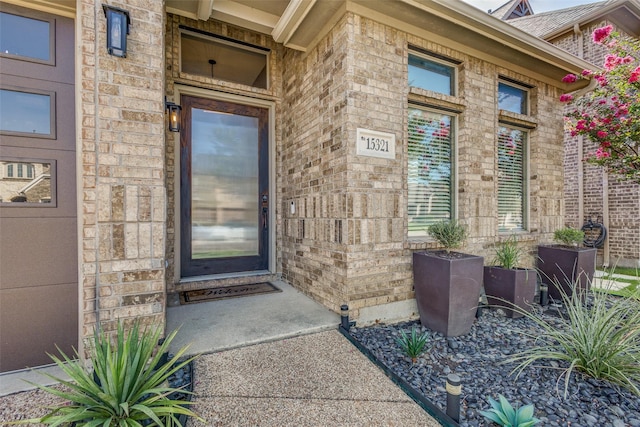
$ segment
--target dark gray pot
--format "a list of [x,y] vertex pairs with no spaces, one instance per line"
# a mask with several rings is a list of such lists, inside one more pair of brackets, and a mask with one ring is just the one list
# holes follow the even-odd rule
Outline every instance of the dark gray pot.
[[557,245],[555,246],[538,246],[538,255],[537,266],[540,273],[542,283],[547,284],[549,289],[549,296],[556,300],[562,300],[560,288],[569,296],[573,293],[573,283],[576,283],[576,288],[581,291],[588,291],[594,276],[597,250],[596,248],[575,248]]
[[446,336],[456,336],[463,335],[468,333],[474,321],[481,290],[484,258],[479,256],[457,253],[453,252],[447,257],[444,252],[423,252],[413,252],[413,262],[414,284],[416,299],[422,324],[432,330],[442,333]]
[[513,310],[514,306],[524,311],[530,311],[535,296],[536,280],[536,271],[532,269],[507,269],[500,267],[492,266],[488,266],[484,268],[484,288],[488,303],[492,306],[499,306],[503,308],[507,317],[512,318],[518,318],[523,317],[522,313],[516,310]]

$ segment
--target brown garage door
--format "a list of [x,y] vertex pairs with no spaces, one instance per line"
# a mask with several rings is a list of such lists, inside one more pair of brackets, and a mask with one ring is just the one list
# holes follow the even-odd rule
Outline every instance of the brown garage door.
[[74,92],[74,25],[71,19],[0,3],[0,372],[52,363],[46,353],[56,353],[56,345],[68,354],[78,343],[78,301],[75,128]]

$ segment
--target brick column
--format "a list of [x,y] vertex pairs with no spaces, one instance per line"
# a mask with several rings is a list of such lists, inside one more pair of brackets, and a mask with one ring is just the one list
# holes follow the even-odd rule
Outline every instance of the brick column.
[[164,59],[164,1],[130,0],[104,2],[129,11],[131,18],[131,31],[128,37],[126,58],[111,56],[106,51],[106,20],[102,8],[103,1],[83,0],[78,3],[77,38],[80,81],[78,118],[80,145],[78,153],[81,176],[78,181],[80,210],[79,214],[80,234],[81,338],[91,336],[94,326],[99,323],[108,330],[113,330],[118,319],[129,320],[140,317],[145,324],[165,325],[165,205],[163,69]]

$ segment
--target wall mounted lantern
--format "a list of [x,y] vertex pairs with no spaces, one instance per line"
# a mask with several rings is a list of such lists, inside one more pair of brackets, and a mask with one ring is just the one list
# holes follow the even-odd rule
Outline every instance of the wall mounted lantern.
[[165,96],[165,106],[168,112],[169,116],[169,131],[174,132],[179,132],[181,128],[180,123],[180,112],[182,108],[181,106],[176,104],[173,102],[167,101]]
[[130,16],[128,11],[108,5],[102,4],[107,21],[107,36],[106,38],[108,54],[119,57],[126,57],[127,45],[127,36],[130,31]]

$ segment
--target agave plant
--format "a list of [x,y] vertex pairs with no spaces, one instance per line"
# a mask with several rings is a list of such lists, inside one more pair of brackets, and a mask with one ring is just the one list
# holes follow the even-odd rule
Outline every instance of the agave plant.
[[489,402],[492,408],[487,411],[479,411],[486,419],[495,423],[500,426],[511,427],[532,427],[541,421],[534,417],[534,409],[533,405],[528,405],[515,409],[513,407],[503,395],[499,395],[499,402],[489,397]]
[[22,421],[55,426],[78,425],[94,427],[182,426],[178,418],[182,414],[204,421],[188,408],[190,401],[172,399],[171,395],[180,389],[169,387],[167,383],[169,377],[192,361],[195,357],[178,362],[188,348],[182,348],[169,360],[164,359],[170,344],[178,331],[172,331],[159,346],[160,329],[140,330],[139,322],[135,321],[127,334],[122,324],[118,323],[117,334],[114,344],[106,332],[96,330],[90,352],[90,368],[86,368],[81,360],[72,359],[61,351],[62,358],[49,355],[70,379],[70,382],[49,374],[45,375],[67,387],[62,389],[32,384],[68,402],[59,406],[49,408],[50,412],[41,418]]
[[401,336],[397,340],[398,345],[400,346],[404,353],[411,358],[414,363],[417,361],[417,357],[424,351],[427,341],[428,335],[423,333],[419,335],[415,328],[412,328],[411,334],[407,335],[405,331],[400,332]]

